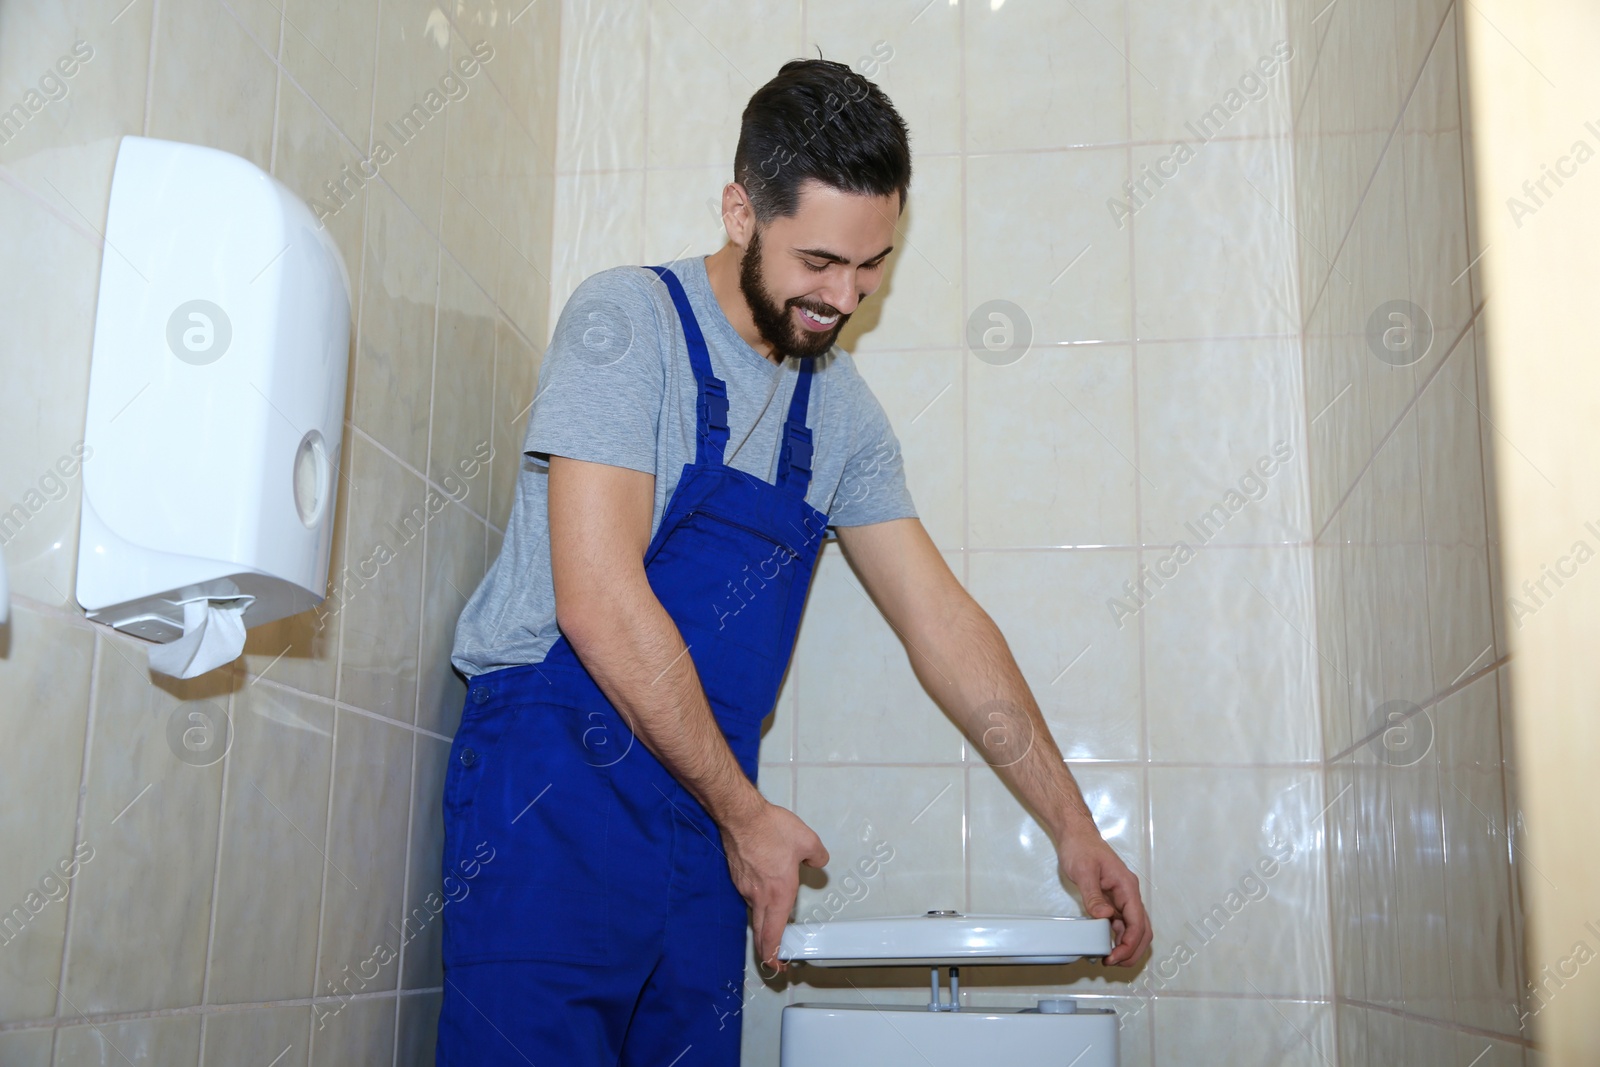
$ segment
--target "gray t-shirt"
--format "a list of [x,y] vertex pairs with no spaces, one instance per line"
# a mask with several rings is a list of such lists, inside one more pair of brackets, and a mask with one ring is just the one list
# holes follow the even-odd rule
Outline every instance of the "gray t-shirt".
[[[547,487],[548,457],[554,455],[623,467],[655,475],[652,538],[686,464],[695,460],[697,390],[681,325],[665,283],[643,266],[604,270],[580,283],[563,310],[541,365],[516,491],[501,551],[463,610],[457,625],[451,662],[467,677],[504,667],[541,662],[558,635],[550,560]],[[806,418],[813,435],[812,478],[805,499],[835,526],[857,526],[916,516],[905,482],[899,444],[883,411],[846,352],[836,346],[815,362]],[[752,349],[728,322],[710,287],[703,258],[697,256],[668,264],[683,284],[708,347],[714,374],[726,382],[729,405],[726,464],[769,482],[775,480],[781,433],[798,375],[798,362],[790,358],[781,368]]]

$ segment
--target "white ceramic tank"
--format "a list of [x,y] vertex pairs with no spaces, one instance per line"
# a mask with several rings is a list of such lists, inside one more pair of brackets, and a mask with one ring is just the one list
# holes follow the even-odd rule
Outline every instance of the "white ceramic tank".
[[1060,997],[1041,998],[1033,1007],[1001,1009],[961,1007],[958,982],[952,978],[948,997],[939,989],[938,968],[963,965],[1064,964],[1086,956],[1105,956],[1112,944],[1107,920],[1053,917],[938,914],[789,925],[778,954],[784,959],[822,967],[929,966],[931,979],[929,1004],[921,1006],[797,1002],[785,1008],[782,1015],[780,1067],[977,1067],[994,1063],[1013,1067],[1117,1067],[1118,1025],[1115,1013]]

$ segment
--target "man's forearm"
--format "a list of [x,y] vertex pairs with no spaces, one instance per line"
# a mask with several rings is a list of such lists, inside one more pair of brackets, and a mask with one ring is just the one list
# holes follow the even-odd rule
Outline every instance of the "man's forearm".
[[641,569],[636,577],[611,587],[608,598],[594,598],[585,612],[565,612],[562,631],[587,670],[642,743],[702,805],[720,827],[738,823],[765,804],[754,785],[746,778],[713,716],[692,659],[676,625],[655,596]]
[[1091,814],[997,625],[964,590],[952,594],[939,622],[907,637],[909,657],[919,680],[970,739],[978,751],[1021,796],[1056,841],[1084,831],[1098,833]]

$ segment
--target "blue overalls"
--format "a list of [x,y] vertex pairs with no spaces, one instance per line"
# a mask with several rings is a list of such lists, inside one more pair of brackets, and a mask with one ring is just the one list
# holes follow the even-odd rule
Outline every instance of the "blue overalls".
[[[495,670],[472,679],[444,786],[444,866],[449,903],[442,912],[444,988],[437,1048],[439,1065],[733,1067],[739,1060],[747,907],[731,881],[718,828],[695,800],[632,733],[562,637],[541,663]],[[783,435],[775,485],[724,465],[728,432],[726,384],[714,376],[703,337],[678,277],[664,267],[651,267],[666,283],[680,318],[698,390],[696,459],[686,466],[644,560],[648,582],[684,638],[714,715],[743,771],[755,781],[761,722],[777,702],[827,518],[806,502],[812,445],[806,414],[813,360],[803,359]]]

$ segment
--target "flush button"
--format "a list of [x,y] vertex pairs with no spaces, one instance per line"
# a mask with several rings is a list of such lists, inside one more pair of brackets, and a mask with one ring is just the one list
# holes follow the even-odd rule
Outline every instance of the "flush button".
[[467,748],[462,750],[459,758],[462,765],[469,768],[475,765],[478,759],[477,753],[472,748]]
[[1078,1009],[1077,1001],[1068,998],[1060,999],[1042,999],[1037,1002],[1038,1011],[1042,1014],[1076,1014]]

